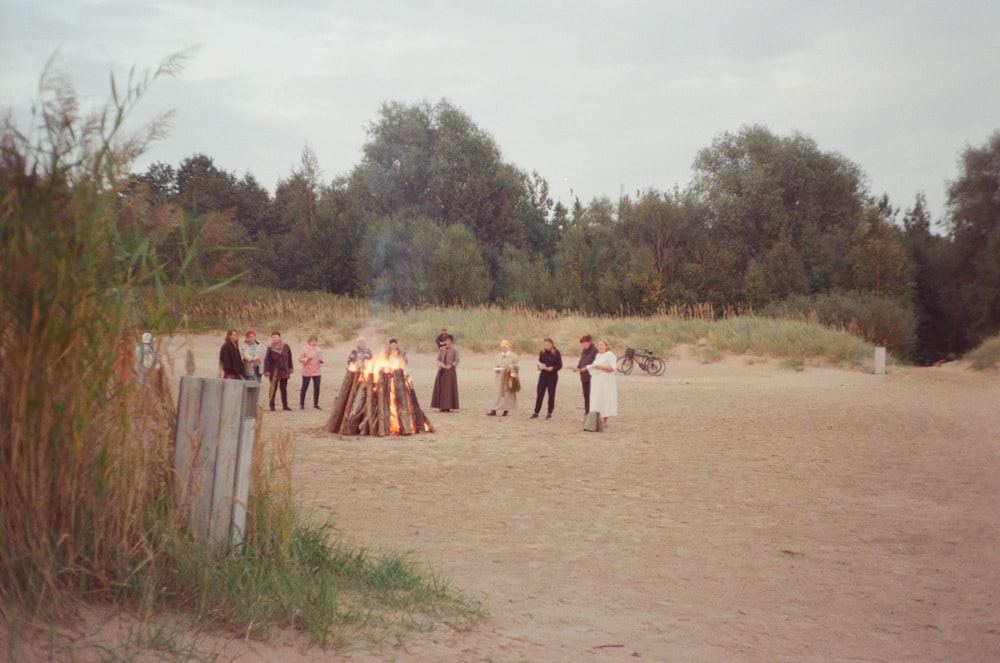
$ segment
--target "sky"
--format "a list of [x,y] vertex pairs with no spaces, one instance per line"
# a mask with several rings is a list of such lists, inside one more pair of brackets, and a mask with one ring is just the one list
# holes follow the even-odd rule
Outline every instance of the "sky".
[[695,156],[721,134],[759,123],[782,137],[799,132],[814,140],[821,151],[838,153],[861,167],[872,195],[885,195],[904,212],[922,191],[936,223],[944,216],[947,182],[958,177],[958,157],[967,147],[982,147],[1000,125],[1000,4],[992,0],[849,0],[829,2],[725,0],[524,1],[336,0],[163,0],[0,0],[0,112],[27,129],[40,76],[50,58],[72,81],[85,108],[98,108],[109,98],[111,77],[123,86],[131,71],[155,70],[166,57],[184,52],[187,66],[177,77],[157,79],[141,100],[131,121],[136,127],[172,109],[171,130],[135,163],[136,172],[157,161],[175,166],[199,152],[238,177],[250,173],[270,192],[299,165],[306,146],[315,154],[325,181],[348,174],[361,160],[368,129],[386,102],[416,104],[446,100],[494,138],[506,162],[547,179],[552,197],[565,203],[688,186]]

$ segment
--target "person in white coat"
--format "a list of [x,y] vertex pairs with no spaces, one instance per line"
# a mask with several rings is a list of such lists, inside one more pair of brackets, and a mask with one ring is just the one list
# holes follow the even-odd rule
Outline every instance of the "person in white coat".
[[587,369],[591,376],[591,386],[590,411],[599,413],[606,428],[608,424],[608,418],[617,416],[617,390],[615,373],[617,357],[609,348],[608,340],[600,339],[597,344],[598,352],[593,364],[589,365]]

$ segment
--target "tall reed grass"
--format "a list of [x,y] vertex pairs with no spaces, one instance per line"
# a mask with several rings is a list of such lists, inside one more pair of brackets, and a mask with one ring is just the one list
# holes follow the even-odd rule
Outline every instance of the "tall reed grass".
[[[140,384],[130,376],[132,358],[126,332],[133,323],[124,312],[139,308],[138,293],[162,277],[149,236],[139,228],[120,225],[115,212],[123,167],[160,128],[155,124],[136,137],[123,137],[122,128],[127,112],[153,78],[174,73],[180,62],[168,59],[155,74],[131,78],[128,89],[97,114],[82,115],[68,81],[49,70],[43,78],[36,125],[44,128],[39,135],[22,134],[7,120],[0,137],[0,292],[0,356],[6,378],[0,381],[0,428],[4,433],[0,471],[0,593],[6,598],[55,610],[66,604],[58,596],[70,589],[79,594],[127,591],[146,596],[155,590],[148,572],[156,556],[150,523],[161,522],[166,505],[172,403],[162,375]],[[154,303],[148,309],[160,324],[168,324]]]
[[975,370],[980,370],[995,369],[1000,367],[1000,334],[987,339],[979,346],[968,353],[965,358],[970,362],[970,366]]
[[202,295],[192,302],[186,302],[180,289],[168,290],[169,311],[176,316],[183,313],[190,329],[204,329],[255,328],[259,330],[286,329],[293,328],[314,330],[336,335],[341,340],[348,340],[364,325],[369,316],[369,307],[363,300],[316,291],[281,291],[242,285],[217,289]]
[[460,308],[373,309],[374,318],[368,323],[385,336],[396,336],[406,347],[419,351],[433,351],[435,337],[441,328],[447,328],[461,347],[476,352],[493,352],[501,339],[510,340],[516,352],[533,353],[540,350],[543,338],[550,337],[566,352],[576,353],[580,336],[589,333],[594,339],[605,338],[618,354],[626,347],[647,349],[667,358],[679,344],[698,348],[702,361],[715,361],[727,354],[751,354],[784,359],[794,366],[812,358],[823,359],[835,364],[860,365],[872,356],[872,344],[844,330],[800,319],[774,319],[733,311],[718,319],[710,306],[678,309],[650,316],[623,315],[586,317],[572,312],[540,311],[514,307],[481,306]]

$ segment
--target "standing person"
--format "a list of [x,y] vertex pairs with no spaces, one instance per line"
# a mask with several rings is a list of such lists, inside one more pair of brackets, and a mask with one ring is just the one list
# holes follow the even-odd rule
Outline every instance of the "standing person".
[[610,351],[608,343],[604,338],[597,342],[597,355],[593,363],[586,368],[592,375],[591,386],[592,384],[591,401],[592,410],[600,414],[605,428],[608,424],[608,417],[617,416],[617,392],[615,370],[617,359],[614,353]]
[[497,395],[492,409],[488,412],[488,416],[496,416],[498,408],[502,410],[503,416],[507,416],[509,412],[515,410],[517,403],[517,393],[520,389],[519,374],[519,358],[512,352],[510,342],[506,340],[502,340],[499,345],[499,351],[495,359],[495,381],[497,389]]
[[229,379],[244,380],[244,372],[243,361],[238,344],[238,333],[234,328],[227,331],[226,338],[220,349],[219,360],[224,379]]
[[314,409],[320,409],[319,402],[322,363],[324,363],[322,350],[318,346],[318,336],[314,334],[309,336],[307,341],[300,352],[299,361],[302,365],[302,383],[300,395],[300,410],[305,408],[305,397],[311,380],[313,386]]
[[349,371],[354,372],[361,370],[366,362],[372,358],[372,351],[366,345],[366,339],[363,337],[358,337],[356,346],[349,355],[347,362],[347,367]]
[[280,390],[282,404],[285,411],[289,411],[287,396],[287,386],[288,380],[294,369],[290,347],[282,341],[280,332],[274,330],[271,335],[271,343],[266,352],[264,362],[264,374],[269,378],[269,404],[271,412],[275,410],[275,401],[276,391]]
[[140,345],[135,348],[134,355],[134,364],[133,369],[137,376],[139,384],[144,384],[147,376],[154,368],[158,368],[157,361],[156,352],[153,346],[153,335],[149,332],[144,332],[140,338]]
[[584,401],[585,416],[590,412],[591,374],[587,369],[588,366],[594,363],[598,352],[592,341],[591,335],[585,335],[580,338],[580,343],[582,347],[580,358],[578,362],[576,370],[579,371]]
[[459,409],[459,397],[457,383],[456,369],[459,362],[459,357],[457,349],[453,347],[454,339],[450,334],[445,337],[445,344],[439,349],[437,359],[438,372],[434,383],[431,401],[431,408],[439,408],[441,412],[447,413],[454,409]]
[[562,360],[560,351],[555,347],[552,338],[544,338],[543,347],[539,355],[537,364],[539,373],[534,411],[530,418],[538,418],[544,396],[548,391],[548,405],[546,419],[551,419],[553,414],[555,393],[558,381],[558,372],[562,367]]
[[242,350],[242,355],[244,367],[244,373],[247,380],[261,381],[261,374],[259,352],[260,342],[257,340],[255,330],[251,329],[245,333],[244,344]]
[[384,356],[384,362],[389,366],[390,370],[401,369],[406,369],[407,363],[407,358],[405,352],[398,347],[397,339],[391,338]]
[[446,328],[442,328],[440,333],[435,340],[435,344],[438,349],[444,347],[446,339],[449,335]]

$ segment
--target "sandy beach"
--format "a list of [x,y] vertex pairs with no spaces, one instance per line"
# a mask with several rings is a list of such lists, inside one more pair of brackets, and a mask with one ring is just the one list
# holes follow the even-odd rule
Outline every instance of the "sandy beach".
[[[870,369],[809,365],[797,371],[774,359],[735,357],[704,365],[684,347],[669,356],[664,376],[618,375],[619,414],[604,433],[583,432],[580,378],[566,369],[560,374],[554,418],[530,420],[536,377],[525,369],[518,409],[507,417],[486,417],[494,392],[491,356],[462,352],[458,373],[461,409],[443,414],[429,408],[435,370],[433,354],[409,353],[409,374],[435,432],[403,438],[340,437],[322,432],[353,343],[326,346],[321,409],[298,410],[299,375],[289,381],[291,412],[264,412],[264,432],[289,431],[294,441],[294,484],[308,517],[333,523],[338,537],[373,551],[407,551],[484,605],[491,615],[475,631],[461,632],[443,623],[431,634],[415,634],[404,645],[331,653],[295,642],[226,642],[220,658],[242,661],[467,662],[692,661],[921,661],[1000,660],[1000,374],[969,371],[961,362],[934,368],[891,367],[880,377]],[[214,378],[222,334],[195,336],[196,374]],[[296,355],[306,335],[285,335]],[[563,348],[565,365],[575,365],[577,348]],[[534,366],[534,356],[521,356],[524,369]]]

